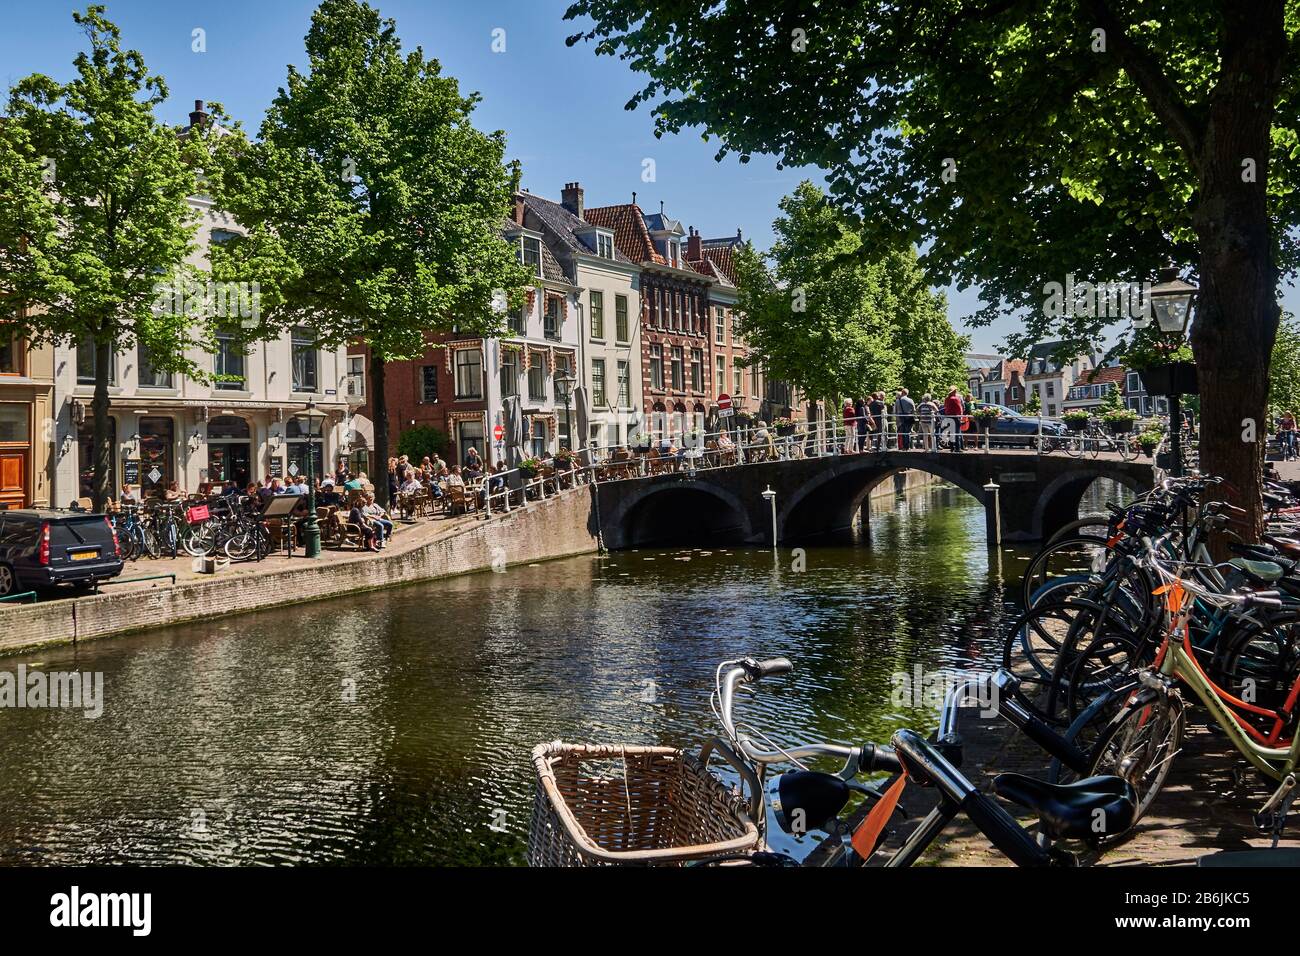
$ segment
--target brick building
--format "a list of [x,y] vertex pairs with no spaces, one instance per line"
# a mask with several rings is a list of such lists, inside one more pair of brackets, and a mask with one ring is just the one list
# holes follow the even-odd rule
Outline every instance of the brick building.
[[686,233],[680,222],[667,216],[661,207],[660,213],[645,215],[633,196],[633,203],[586,209],[586,221],[612,231],[618,251],[640,267],[642,402],[651,432],[680,436],[693,427],[702,427],[710,403],[716,397],[712,391],[714,363],[709,309],[710,297],[717,280],[687,262],[687,250],[683,248]]

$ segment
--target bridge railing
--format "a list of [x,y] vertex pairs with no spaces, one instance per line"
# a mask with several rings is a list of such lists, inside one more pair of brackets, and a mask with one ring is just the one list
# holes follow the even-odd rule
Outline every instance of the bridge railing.
[[[982,427],[977,416],[939,416],[906,421],[889,414],[869,420],[836,418],[777,427],[748,426],[639,436],[645,440],[629,445],[590,444],[578,452],[572,470],[523,479],[527,498],[546,497],[579,483],[650,477],[661,474],[698,472],[770,462],[846,455],[877,454],[913,451],[943,453],[1016,451],[1038,455],[1069,455],[1075,457],[1115,456],[1125,442],[1125,457],[1137,458],[1136,437],[1146,423],[1140,422],[1128,436],[1113,436],[1093,420],[1085,432],[1072,432],[1062,418],[1030,415],[1008,427]],[[499,491],[488,494],[488,512],[510,507],[509,495]]]

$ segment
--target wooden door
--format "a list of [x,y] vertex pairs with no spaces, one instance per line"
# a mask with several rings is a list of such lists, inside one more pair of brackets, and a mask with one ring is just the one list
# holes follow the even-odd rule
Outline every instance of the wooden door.
[[26,487],[27,469],[26,464],[27,452],[6,450],[0,452],[0,509],[24,508],[28,504]]

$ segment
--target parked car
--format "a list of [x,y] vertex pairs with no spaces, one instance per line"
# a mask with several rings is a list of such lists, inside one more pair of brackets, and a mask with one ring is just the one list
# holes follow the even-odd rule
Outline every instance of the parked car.
[[25,509],[0,511],[0,596],[64,584],[85,588],[119,575],[124,567],[115,531],[105,515]]
[[994,422],[991,431],[994,447],[1014,445],[1032,446],[1041,429],[1041,433],[1044,437],[1044,450],[1050,450],[1056,447],[1058,442],[1068,434],[1068,430],[1062,422],[1034,416],[1026,416],[1002,404],[980,402],[976,407],[993,407],[999,409],[1000,415]]

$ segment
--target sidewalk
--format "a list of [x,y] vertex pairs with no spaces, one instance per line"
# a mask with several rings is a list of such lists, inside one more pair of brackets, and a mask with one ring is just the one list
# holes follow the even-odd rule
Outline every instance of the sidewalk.
[[176,558],[165,557],[155,560],[146,557],[127,562],[117,583],[103,585],[100,593],[114,593],[129,589],[143,589],[170,584],[170,580],[154,580],[131,583],[130,579],[175,574],[177,582],[223,579],[245,575],[283,571],[297,566],[308,567],[316,565],[365,561],[415,550],[484,520],[480,512],[451,518],[439,516],[395,521],[394,534],[389,544],[378,553],[359,550],[350,544],[341,548],[322,548],[319,559],[306,560],[301,544],[289,558],[283,550],[271,554],[261,561],[231,562],[227,568],[213,575],[193,571],[194,558],[184,554]]

